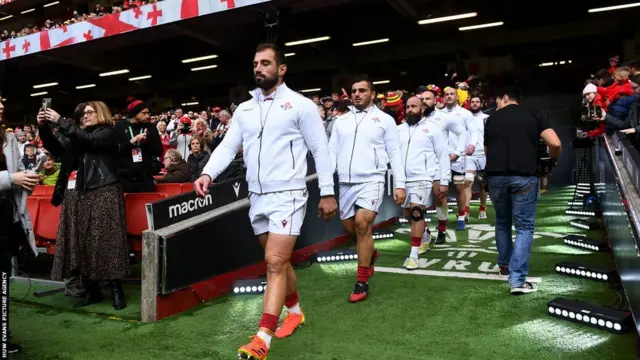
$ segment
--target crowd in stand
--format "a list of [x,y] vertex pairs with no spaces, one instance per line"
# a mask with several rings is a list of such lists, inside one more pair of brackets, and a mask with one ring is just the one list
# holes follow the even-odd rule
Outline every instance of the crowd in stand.
[[94,10],[86,13],[76,10],[69,10],[67,15],[59,19],[49,19],[43,20],[37,25],[29,25],[19,30],[4,28],[0,34],[0,42],[9,39],[14,39],[43,31],[59,28],[91,19],[98,18],[102,16],[119,12],[157,2],[158,0],[125,0],[117,5],[107,6],[100,4],[96,4]]

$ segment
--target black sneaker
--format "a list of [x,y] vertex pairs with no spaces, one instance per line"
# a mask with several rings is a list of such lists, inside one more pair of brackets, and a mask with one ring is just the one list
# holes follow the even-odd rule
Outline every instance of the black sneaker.
[[446,233],[442,232],[438,232],[438,235],[436,240],[435,243],[436,244],[438,245],[443,244],[446,242]]
[[368,284],[369,283],[357,282],[352,293],[351,294],[349,300],[352,304],[353,303],[359,302],[365,300],[368,294],[369,287]]
[[22,351],[22,347],[19,345],[12,343],[8,342],[10,343],[7,343],[7,350],[8,354],[13,354],[18,353]]
[[509,276],[510,274],[510,272],[508,266],[499,266],[499,268],[498,272],[500,276]]
[[537,287],[533,284],[528,282],[525,282],[522,286],[518,287],[512,287],[511,290],[511,294],[517,295],[526,294],[532,293],[537,291]]

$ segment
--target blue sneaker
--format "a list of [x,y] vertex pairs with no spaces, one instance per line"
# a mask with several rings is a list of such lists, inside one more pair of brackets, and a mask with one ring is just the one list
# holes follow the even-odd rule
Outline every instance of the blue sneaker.
[[465,229],[465,221],[463,220],[457,220],[456,227],[456,231],[464,231]]

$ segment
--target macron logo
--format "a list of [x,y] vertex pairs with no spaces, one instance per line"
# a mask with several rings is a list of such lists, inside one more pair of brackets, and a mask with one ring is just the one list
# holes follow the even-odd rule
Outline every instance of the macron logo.
[[239,193],[241,184],[237,182],[233,184],[233,188],[237,198],[239,197]]
[[180,216],[187,214],[192,211],[195,211],[201,208],[206,207],[212,204],[212,198],[209,193],[204,199],[200,198],[192,199],[169,207],[169,218]]

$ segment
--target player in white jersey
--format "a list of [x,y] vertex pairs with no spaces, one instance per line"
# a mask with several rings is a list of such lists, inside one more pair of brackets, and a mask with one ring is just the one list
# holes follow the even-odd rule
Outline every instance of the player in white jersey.
[[477,176],[480,181],[480,206],[478,219],[487,219],[486,210],[486,206],[487,192],[485,186],[485,182],[483,179],[482,174],[486,165],[486,157],[484,151],[484,126],[488,115],[482,113],[483,101],[480,95],[472,94],[470,100],[470,110],[473,116],[470,126],[478,135],[478,138],[473,155],[467,156],[466,165],[465,183],[466,189],[466,215],[468,218],[469,212],[469,207],[472,196],[472,190],[474,182]]
[[[289,89],[282,81],[287,69],[283,52],[271,43],[258,46],[253,63],[255,80],[258,88],[251,92],[252,99],[241,104],[235,112],[231,126],[224,139],[214,152],[194,186],[199,196],[205,196],[212,181],[226,169],[241,148],[246,166],[250,205],[249,216],[253,229],[265,251],[268,287],[264,295],[262,316],[257,334],[250,343],[238,349],[240,359],[262,360],[267,358],[272,336],[280,338],[288,336],[306,320],[300,308],[296,288],[296,277],[290,259],[305,216],[307,198],[306,177],[307,167],[306,156],[310,150],[315,160],[321,197],[318,212],[327,220],[335,214],[337,206],[333,186],[333,174],[324,127],[316,106],[312,101]],[[279,317],[286,303],[287,315],[281,327],[277,329]]]
[[465,177],[466,167],[466,156],[470,156],[474,153],[478,139],[478,135],[471,125],[472,115],[469,111],[458,105],[458,97],[456,89],[448,87],[444,89],[445,99],[445,108],[441,109],[441,113],[448,123],[453,122],[459,124],[464,127],[465,130],[462,135],[449,132],[449,147],[451,162],[451,169],[456,189],[456,198],[458,210],[458,216],[456,226],[456,230],[461,231],[465,229],[466,199]]
[[372,83],[367,77],[361,77],[352,86],[352,98],[353,106],[348,113],[344,114],[335,121],[329,144],[329,148],[333,163],[337,168],[340,185],[339,194],[340,215],[346,230],[351,234],[356,234],[358,258],[357,281],[353,291],[350,296],[350,302],[358,302],[366,299],[369,287],[368,280],[374,273],[374,265],[379,253],[374,248],[372,236],[372,227],[383,199],[387,169],[387,163],[391,163],[395,185],[394,199],[399,205],[405,202],[405,179],[399,141],[398,132],[394,119],[373,105],[375,94]]
[[437,116],[435,108],[435,92],[432,97],[424,103],[417,97],[410,98],[406,104],[406,122],[398,126],[406,178],[406,188],[407,198],[402,208],[409,211],[411,222],[411,252],[404,264],[405,269],[413,270],[418,268],[419,255],[427,251],[429,242],[424,242],[421,238],[425,230],[424,209],[431,205],[431,194],[436,168],[440,174],[439,194],[448,194],[448,181],[450,177],[450,167],[447,137],[440,125],[430,120]]
[[[449,194],[440,194],[440,174],[437,170],[433,182],[433,191],[436,201],[436,212],[438,219],[438,236],[436,240],[436,244],[444,244],[447,236],[447,215],[449,212],[448,198]],[[448,117],[445,113],[438,109],[436,103],[436,114],[429,120],[438,124],[443,130],[447,136],[462,136],[466,134],[466,128],[464,122],[455,117]],[[457,144],[458,146],[449,153],[449,161],[455,161],[466,152],[466,150],[463,142]],[[435,92],[429,91],[425,91],[419,96],[426,105],[432,98],[435,102],[437,97]],[[437,89],[436,85],[429,85],[427,89]]]

